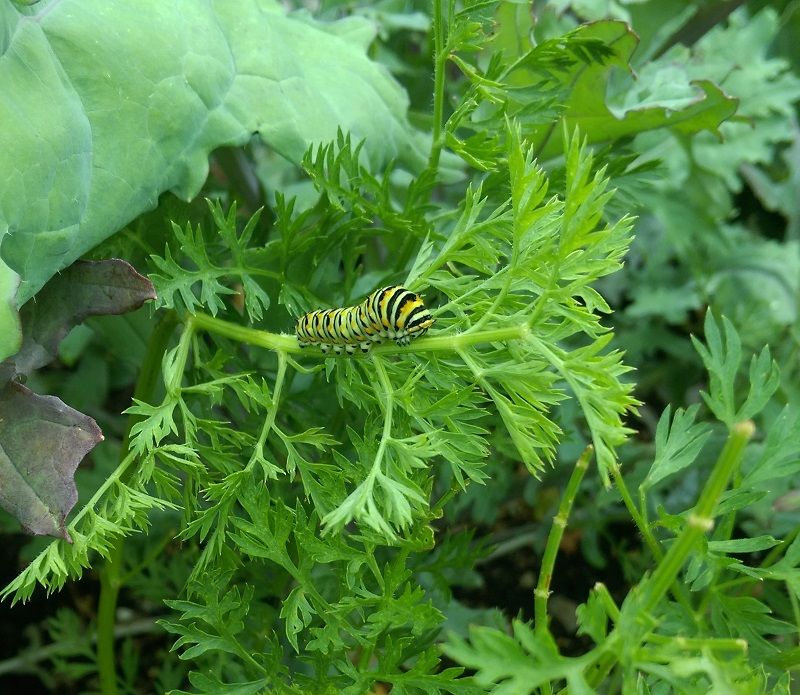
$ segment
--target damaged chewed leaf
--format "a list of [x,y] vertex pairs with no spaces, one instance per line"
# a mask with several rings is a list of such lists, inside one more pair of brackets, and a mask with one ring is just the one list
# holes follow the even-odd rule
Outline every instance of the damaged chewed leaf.
[[128,263],[119,259],[96,261],[78,261],[48,282],[35,298],[25,304],[20,313],[23,335],[22,349],[8,361],[16,374],[26,374],[54,360],[60,342],[74,326],[82,322],[89,316],[127,313],[138,308],[147,300],[156,298],[155,291],[151,282],[139,273]]
[[65,527],[65,518],[77,500],[77,492],[73,477],[77,466],[84,457],[103,437],[100,429],[92,418],[72,409],[54,396],[39,396],[22,385],[12,382],[0,390],[0,504],[18,519],[26,530],[35,535],[52,535],[72,541]]

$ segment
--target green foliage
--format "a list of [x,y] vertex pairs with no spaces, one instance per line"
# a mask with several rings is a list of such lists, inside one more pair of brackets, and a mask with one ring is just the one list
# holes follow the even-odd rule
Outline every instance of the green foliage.
[[[800,408],[796,383],[796,241],[734,211],[745,181],[792,180],[792,159],[781,156],[800,81],[768,47],[779,26],[774,10],[742,10],[716,25],[690,0],[668,14],[659,3],[513,2],[354,3],[319,2],[319,19],[248,4],[222,11],[219,28],[249,26],[228,42],[236,65],[224,94],[206,90],[201,113],[222,99],[206,127],[187,117],[167,145],[192,144],[165,167],[138,171],[136,149],[126,162],[131,200],[99,223],[78,254],[140,211],[141,191],[197,191],[209,148],[254,133],[302,166],[296,170],[258,143],[216,154],[205,205],[167,199],[110,243],[112,248],[146,268],[158,292],[154,313],[116,333],[100,321],[68,339],[52,383],[70,393],[109,356],[104,386],[117,400],[87,399],[114,449],[99,449],[79,479],[82,502],[66,523],[73,542],[46,545],[2,592],[10,604],[35,600],[96,569],[101,577],[97,611],[62,611],[23,653],[52,688],[52,671],[78,689],[108,693],[404,693],[787,692],[799,658],[796,643],[800,582],[796,475],[800,467]],[[436,320],[433,330],[407,347],[385,342],[366,355],[335,357],[299,347],[291,328],[307,310],[352,304],[389,283],[420,292]],[[365,53],[365,46],[409,91],[412,122],[430,137],[424,153],[406,125],[406,95]],[[191,49],[202,31],[164,54],[216,55]],[[764,203],[791,218],[794,204],[777,194]],[[126,398],[131,366],[141,369],[131,402]],[[109,65],[113,85],[125,52]],[[205,63],[198,83],[217,79]],[[124,119],[117,145],[131,135]]]
[[[229,265],[218,267],[211,261],[202,232],[199,225],[194,229],[188,223],[185,230],[173,222],[172,229],[176,246],[191,264],[192,268],[184,268],[175,261],[170,246],[166,246],[164,257],[153,256],[152,260],[159,272],[152,275],[153,280],[158,289],[159,305],[170,309],[178,307],[193,311],[200,307],[206,307],[213,316],[225,306],[221,296],[234,294],[235,290],[220,283],[219,277],[236,277],[241,285],[240,293],[245,297],[245,309],[251,321],[260,321],[269,305],[269,297],[253,277],[269,273],[248,260],[248,250],[260,213],[254,214],[240,234],[236,228],[236,204],[232,205],[226,217],[219,203],[214,204],[209,201],[209,207],[215,226],[215,236],[224,246]],[[199,292],[192,289],[196,283],[200,283]]]
[[[565,683],[570,692],[594,692],[604,675],[618,666],[624,691],[644,682],[649,689],[667,685],[679,692],[771,692],[783,680],[777,636],[795,633],[795,625],[772,617],[781,600],[769,592],[756,599],[756,591],[767,576],[782,583],[788,576],[782,572],[796,564],[795,542],[788,548],[772,537],[730,538],[736,508],[727,502],[745,490],[740,475],[725,501],[719,504],[727,482],[741,464],[742,453],[753,426],[735,425],[698,499],[670,529],[676,537],[659,541],[670,549],[656,551],[660,561],[656,569],[632,588],[624,604],[618,608],[603,585],[597,586],[586,604],[578,610],[581,632],[592,637],[597,646],[579,657],[561,658],[544,626],[515,622],[513,636],[494,628],[474,628],[467,640],[453,634],[444,650],[456,661],[476,670],[476,680],[493,693],[533,693],[554,682]],[[681,440],[666,431],[670,413],[666,410],[659,426],[657,455],[646,480],[653,484],[661,477],[693,464],[709,433],[708,428],[690,424],[697,412],[676,413],[671,428],[689,425]],[[772,548],[784,555],[778,563],[772,554],[759,566],[750,566],[731,555],[756,553]],[[732,391],[739,355],[734,353],[732,370],[717,372],[717,388]],[[780,458],[794,455],[800,445],[800,431],[795,430],[784,439]],[[748,398],[748,413],[756,416],[768,398]],[[708,313],[709,344],[719,342],[718,328]],[[729,348],[740,340],[733,326],[725,322]],[[751,394],[761,392],[760,374],[752,371]],[[712,528],[715,515],[723,520],[708,542],[702,536]],[[684,586],[673,584],[685,566],[685,581],[693,594],[687,593]],[[696,346],[703,355],[714,349],[696,341]],[[782,567],[775,575],[767,568],[774,563]],[[755,467],[768,465],[764,456]],[[800,576],[790,569],[793,580]]]
[[[76,467],[103,437],[100,429],[92,418],[71,408],[55,396],[41,396],[17,382],[57,358],[60,345],[70,330],[90,316],[127,313],[154,297],[152,284],[124,261],[115,259],[95,262],[77,262],[45,287],[35,302],[24,307],[19,316],[26,335],[16,355],[0,363],[0,449],[4,457],[0,470],[0,505],[16,517],[27,531],[33,534],[46,534],[71,540],[65,529],[65,519],[77,500],[77,491],[73,479]],[[68,350],[61,350],[62,359],[68,361]]]
[[[196,4],[168,7],[156,1],[137,5],[150,19],[139,23],[127,3],[113,2],[100,13],[92,3],[73,0],[67,10],[58,2],[44,2],[29,8],[0,3],[3,67],[0,73],[0,91],[9,97],[0,107],[0,150],[7,156],[0,209],[1,286],[13,288],[16,274],[22,281],[17,302],[24,303],[52,276],[155,204],[160,193],[171,190],[185,199],[197,194],[208,174],[207,154],[221,145],[244,145],[254,132],[282,156],[298,161],[310,143],[328,141],[340,127],[369,142],[364,153],[375,167],[393,159],[418,163],[424,155],[405,118],[406,97],[393,80],[364,54],[372,29],[363,21],[353,19],[340,25],[319,24],[302,15],[287,15],[278,3],[248,0],[233,7]],[[12,316],[4,312],[0,335],[18,331]],[[89,54],[80,47],[92,44]]]
[[729,320],[723,318],[723,323],[725,336],[724,342],[710,311],[705,318],[705,335],[708,342],[707,348],[695,339],[693,341],[711,377],[711,385],[710,394],[702,393],[704,400],[716,417],[730,427],[736,422],[749,419],[762,410],[779,385],[779,371],[776,363],[771,359],[769,349],[766,345],[758,356],[752,355],[749,372],[750,390],[743,404],[737,410],[734,395],[735,381],[741,361],[741,343],[734,327]]
[[[642,214],[625,279],[619,277],[632,304],[615,317],[618,324],[637,328],[623,343],[637,368],[652,350],[652,340],[643,343],[638,337],[693,322],[705,304],[711,304],[738,326],[747,326],[741,337],[750,349],[779,344],[783,333],[798,320],[800,251],[796,233],[783,234],[778,219],[759,219],[751,212],[750,196],[758,196],[772,209],[776,203],[765,190],[776,191],[792,176],[792,167],[780,164],[798,138],[793,123],[800,91],[800,78],[790,70],[788,60],[768,50],[782,22],[775,9],[768,6],[756,13],[735,12],[726,23],[704,27],[694,47],[682,45],[680,31],[675,45],[664,45],[665,36],[654,33],[644,51],[660,53],[659,58],[639,67],[642,84],[663,86],[671,82],[656,81],[657,71],[676,70],[687,80],[711,79],[739,102],[737,116],[719,127],[722,140],[705,133],[689,139],[662,130],[639,136],[632,145],[643,159],[660,159],[659,176],[652,187],[637,189],[634,197]],[[785,383],[795,382],[794,368],[781,374]],[[687,21],[686,33],[699,30]],[[669,345],[671,353],[680,348]]]

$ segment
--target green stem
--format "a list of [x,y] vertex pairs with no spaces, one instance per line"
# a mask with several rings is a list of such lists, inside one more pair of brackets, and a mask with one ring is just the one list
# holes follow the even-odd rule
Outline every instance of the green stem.
[[611,621],[615,624],[619,621],[621,614],[619,608],[603,582],[597,582],[593,588],[605,609],[605,610]]
[[[287,363],[287,358],[285,353],[279,350],[277,353],[278,365],[272,397],[272,406],[268,414],[263,426],[257,443],[248,465],[252,466],[257,459],[264,459],[264,448],[268,435],[274,426],[286,373]],[[277,468],[276,473],[275,477],[277,477]]]
[[[141,369],[139,373],[133,396],[138,400],[149,400],[155,393],[161,374],[161,362],[171,337],[178,323],[178,318],[175,312],[170,311],[163,314],[150,336]],[[128,419],[121,447],[123,457],[127,454],[131,429],[135,423],[142,419],[141,416],[131,415]]]
[[[544,636],[548,631],[547,603],[550,592],[550,587],[557,555],[575,498],[581,482],[589,465],[594,449],[590,444],[578,459],[569,480],[549,533],[544,552],[537,585],[534,591],[534,628],[537,633]],[[544,682],[540,691],[545,695],[549,695],[553,692],[550,682]]]
[[752,422],[747,421],[734,426],[694,509],[688,518],[688,523],[679,537],[666,554],[642,592],[641,609],[648,613],[654,609],[676,577],[698,541],[713,528],[714,521],[713,517],[714,509],[730,478],[740,464],[746,444],[753,435],[754,429]]
[[100,592],[97,619],[97,659],[101,693],[105,695],[116,695],[117,689],[115,664],[114,635],[116,623],[116,610],[120,584],[119,570],[122,559],[122,542],[120,541],[112,549],[100,574]]
[[[653,535],[648,522],[636,506],[624,480],[619,465],[614,465],[611,472],[616,486],[630,515],[640,532],[648,548],[656,562],[660,562],[664,555],[660,545]],[[693,617],[696,623],[701,617],[693,608],[690,596],[686,587],[676,580],[671,587],[672,594],[685,610],[688,616]]]
[[[97,628],[97,653],[100,684],[102,695],[116,695],[117,688],[114,651],[117,601],[122,582],[120,571],[123,559],[124,538],[119,538],[110,549],[109,554],[100,573],[100,593],[98,601]],[[134,391],[134,397],[138,400],[149,400],[154,393],[159,379],[162,358],[177,323],[177,317],[174,312],[167,312],[156,325],[149,339],[147,349]],[[124,482],[132,470],[130,464],[135,458],[128,453],[130,432],[138,417],[129,416],[121,448],[121,459],[116,475],[110,476],[106,483]],[[107,487],[105,483],[95,494],[92,499],[73,520],[73,525],[81,518],[86,510],[94,508]]]
[[577,461],[569,480],[549,533],[543,556],[537,585],[534,594],[534,626],[537,633],[546,633],[548,624],[547,615],[547,603],[550,592],[549,588],[551,583],[556,559],[571,510],[575,500],[578,489],[587,469],[594,450],[591,445],[586,448]]
[[376,453],[370,476],[374,477],[380,469],[387,445],[391,437],[393,415],[394,397],[394,391],[382,361],[378,358],[374,358],[373,362],[384,397],[384,422],[382,434],[378,449]]
[[[478,332],[420,338],[409,347],[402,347],[390,342],[372,347],[370,353],[376,355],[402,354],[410,352],[433,351],[455,352],[466,347],[477,344],[522,339],[531,334],[526,321],[506,327],[491,329]],[[201,313],[197,313],[189,319],[192,326],[229,338],[238,342],[289,354],[320,354],[300,348],[294,335],[271,333],[243,326]],[[355,356],[347,359],[359,359]]]
[[[62,656],[67,658],[73,655],[75,647],[74,643],[60,641],[43,646],[38,646],[31,650],[23,652],[9,659],[0,661],[0,676],[15,673],[30,673],[35,671],[35,664]],[[155,619],[149,618],[135,621],[121,626],[116,629],[114,635],[115,639],[151,634],[163,633],[163,629],[158,626]],[[96,632],[88,638],[91,644],[98,642]]]
[[451,499],[458,493],[462,491],[461,486],[456,483],[451,486],[439,499],[431,508],[431,513],[434,518],[439,518],[442,514],[444,508]]
[[191,317],[186,323],[176,348],[169,356],[169,360],[164,360],[162,366],[163,375],[167,397],[175,400],[179,398],[184,375],[195,330],[195,325]]
[[444,80],[447,58],[444,35],[444,21],[442,15],[442,0],[433,0],[433,26],[434,48],[434,79],[432,141],[428,164],[428,168],[433,174],[437,171],[443,143]]
[[[713,528],[713,518],[714,510],[731,477],[740,464],[746,444],[753,435],[754,429],[753,423],[748,421],[734,425],[719,457],[683,530],[650,577],[640,585],[637,600],[626,608],[629,615],[649,617],[677,578],[678,574],[701,538]],[[630,647],[643,640],[650,627],[642,621],[626,620],[623,633],[621,625],[614,629],[602,647],[601,657],[587,674],[587,681],[590,687],[596,688],[605,678],[615,664],[618,657],[613,647],[623,638]]]
[[[584,389],[567,367],[565,362],[556,351],[544,342],[529,334],[527,338],[530,343],[534,344],[539,352],[564,378],[570,386],[583,411],[587,418],[589,426],[596,443],[596,428],[589,417],[593,411],[590,403],[586,400]],[[660,546],[653,536],[635,504],[621,474],[620,467],[616,464],[610,467],[616,486],[631,517],[640,530],[647,545],[656,560],[660,561],[663,555]],[[685,588],[676,582],[673,591],[676,598],[691,617],[695,615],[688,593]]]
[[702,649],[706,649],[718,652],[733,651],[742,653],[746,653],[748,649],[747,641],[740,638],[689,638],[678,635],[660,635],[654,634],[649,637],[650,643],[691,651],[698,651]]

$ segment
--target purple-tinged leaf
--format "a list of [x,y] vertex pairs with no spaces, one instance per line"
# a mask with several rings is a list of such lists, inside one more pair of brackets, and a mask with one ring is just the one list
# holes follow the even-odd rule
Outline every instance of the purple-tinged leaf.
[[23,341],[21,351],[10,359],[17,374],[25,374],[52,361],[56,356],[59,343],[74,326],[95,315],[122,314],[138,308],[146,301],[156,297],[152,283],[125,261],[118,259],[97,261],[79,261],[51,279],[34,299],[25,304],[20,313],[23,330]]
[[73,478],[77,466],[84,457],[104,437],[93,419],[69,407],[56,397],[38,395],[21,385],[12,381],[0,390],[0,505],[16,517],[27,531],[36,535],[52,535],[72,542],[65,525],[65,519],[77,500],[77,491]]

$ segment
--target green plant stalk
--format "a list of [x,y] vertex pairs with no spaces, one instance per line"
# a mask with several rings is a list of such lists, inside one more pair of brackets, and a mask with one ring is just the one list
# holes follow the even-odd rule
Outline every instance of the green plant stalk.
[[281,350],[277,351],[278,365],[272,399],[272,407],[264,423],[252,456],[248,464],[249,468],[253,466],[258,454],[263,458],[263,452],[269,432],[273,429],[286,373],[287,363],[286,354]]
[[116,609],[120,586],[119,566],[122,560],[122,549],[123,543],[121,539],[112,548],[100,574],[100,590],[97,619],[97,649],[98,669],[101,694],[106,695],[116,695],[117,691],[114,645],[114,633],[116,625]]
[[[375,475],[380,468],[387,443],[391,437],[391,433],[394,403],[394,390],[383,363],[380,359],[373,360],[383,397],[384,407],[384,425],[381,440],[369,476],[374,480]],[[364,648],[359,659],[359,668],[362,672],[367,670],[372,659],[377,641],[373,640],[370,645]]]
[[[620,494],[629,513],[642,534],[649,549],[657,561],[661,560],[663,556],[661,549],[635,504],[625,484],[618,465],[613,465],[610,470]],[[529,334],[526,338],[536,345],[539,351],[564,378],[571,387],[584,413],[591,413],[591,406],[585,402],[581,389],[561,358],[542,341]],[[690,615],[695,615],[689,596],[684,587],[676,582],[673,588],[673,592],[676,598]]]
[[[137,380],[134,391],[134,398],[141,400],[150,400],[155,393],[161,373],[161,361],[175,328],[178,324],[178,316],[173,310],[164,313],[156,325],[149,338],[146,352]],[[142,416],[132,415],[128,417],[121,447],[121,452],[127,453],[131,429],[135,423],[141,420]]]
[[195,326],[193,320],[189,319],[186,323],[174,354],[174,359],[168,363],[162,363],[162,368],[164,376],[167,398],[174,398],[178,400],[193,337],[195,332]]
[[[537,585],[534,591],[534,628],[537,634],[545,635],[548,631],[547,603],[556,559],[573,504],[594,450],[593,446],[589,444],[579,458],[573,470],[561,500],[558,511],[554,518],[547,540],[539,574]],[[550,682],[544,682],[540,691],[545,695],[549,695],[553,692]]]
[[654,644],[658,644],[691,651],[696,651],[702,649],[706,649],[720,652],[731,651],[743,653],[747,652],[748,646],[746,640],[739,638],[691,638],[683,637],[678,635],[672,636],[653,634],[647,640]]
[[550,588],[557,555],[575,498],[594,451],[593,446],[589,445],[577,460],[561,500],[557,514],[554,518],[547,540],[543,556],[537,585],[534,591],[534,628],[537,633],[545,633],[548,629],[547,603],[550,593]]
[[616,624],[619,620],[621,616],[620,610],[604,583],[597,581],[593,588],[596,593],[599,597],[607,614],[613,623]]
[[[411,347],[402,347],[389,342],[372,347],[369,353],[378,355],[428,351],[440,351],[455,352],[463,348],[476,344],[505,341],[525,338],[531,333],[526,321],[507,327],[490,329],[478,332],[421,338],[415,341]],[[246,327],[202,313],[197,313],[190,318],[192,326],[239,342],[289,354],[306,354],[317,357],[321,352],[317,350],[300,348],[295,336],[290,334],[277,334]],[[360,359],[357,355],[347,357],[342,359]]]
[[[119,538],[110,550],[103,567],[100,571],[100,593],[98,601],[97,628],[97,647],[98,669],[101,692],[105,695],[117,695],[117,686],[114,647],[115,643],[116,613],[117,602],[120,589],[123,584],[120,572],[123,556],[124,538]],[[149,400],[155,392],[159,377],[162,359],[178,320],[174,312],[167,312],[156,325],[149,339],[146,352],[134,391],[134,398],[141,400]],[[111,480],[124,480],[129,476],[130,464],[134,457],[128,456],[129,432],[139,417],[129,416],[122,442],[121,453],[122,459],[118,467],[122,469],[118,476],[110,476]],[[95,498],[99,499],[96,494],[84,509],[92,508]],[[82,513],[73,522],[78,521]]]
[[[359,504],[363,506],[364,501],[372,494],[378,474],[381,473],[381,467],[391,438],[394,404],[395,400],[394,391],[384,365],[377,355],[371,362],[378,379],[378,387],[374,386],[376,394],[383,395],[378,398],[384,413],[384,420],[382,433],[376,453],[367,475],[354,492],[358,491]],[[325,528],[324,535],[330,531],[330,520],[337,510],[334,510],[321,519]],[[391,533],[387,527],[386,532]]]
[[714,521],[713,516],[715,508],[731,477],[740,465],[745,447],[756,429],[751,421],[735,424],[693,511],[689,516],[687,525],[677,540],[670,548],[644,588],[640,605],[644,611],[651,612],[662,598],[668,587],[676,578],[696,543],[709,531],[713,528]]
[[[695,506],[682,533],[673,544],[649,579],[642,584],[640,594],[636,604],[637,613],[643,615],[651,614],[675,580],[698,541],[713,528],[713,517],[714,509],[732,476],[740,465],[745,447],[754,432],[754,426],[750,420],[734,425]],[[623,637],[617,626],[603,645],[597,649],[599,659],[586,675],[589,685],[596,688],[604,679],[616,663],[617,657],[614,647]],[[641,634],[631,634],[629,629],[624,638],[629,644],[631,640],[641,641],[649,627],[641,626]]]
[[[660,545],[652,534],[649,523],[646,517],[636,506],[624,480],[619,465],[614,465],[611,471],[615,485],[627,509],[643,538],[655,561],[659,562],[663,559],[664,555]],[[676,580],[671,587],[672,594],[690,616],[694,618],[696,624],[702,623],[702,614],[694,610],[689,593],[686,587]]]
[[434,48],[434,78],[432,140],[431,149],[428,162],[428,169],[435,173],[438,168],[443,142],[444,73],[446,68],[447,56],[445,51],[444,24],[442,14],[442,0],[433,0],[433,26]]
[[376,454],[368,477],[370,490],[374,484],[374,481],[381,468],[387,445],[391,437],[394,403],[394,392],[389,378],[382,361],[377,357],[373,362],[383,395],[384,411],[384,421],[382,434]]
[[[721,520],[717,527],[714,537],[715,540],[730,540],[733,535],[735,525],[736,511],[731,511]],[[712,578],[710,584],[715,585],[721,572],[719,568],[712,567],[710,570]],[[704,613],[712,597],[713,592],[706,592],[702,602],[702,607]],[[740,487],[742,477],[740,471],[736,471],[734,481],[734,487]]]

